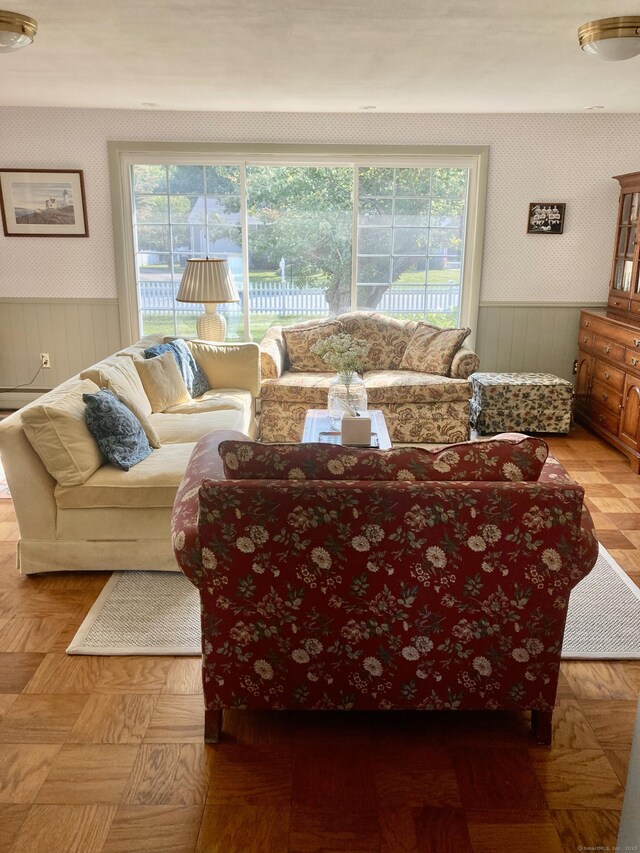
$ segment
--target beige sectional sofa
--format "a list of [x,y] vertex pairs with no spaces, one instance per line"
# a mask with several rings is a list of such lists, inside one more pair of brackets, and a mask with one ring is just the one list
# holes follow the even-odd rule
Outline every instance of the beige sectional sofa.
[[[369,408],[383,410],[392,441],[411,443],[441,443],[463,441],[469,438],[469,413],[472,390],[468,377],[479,368],[479,358],[473,350],[463,345],[454,356],[446,376],[401,367],[407,347],[417,329],[426,325],[413,321],[401,321],[376,312],[349,312],[328,320],[315,320],[284,328],[273,326],[261,341],[262,377],[260,430],[261,439],[268,442],[300,440],[306,411],[312,408],[326,408],[329,383],[335,375],[318,359],[310,361],[305,357],[318,334],[345,332],[370,343],[363,376],[367,390]],[[297,369],[288,347],[294,340],[310,369]]]
[[[90,367],[0,422],[0,452],[16,511],[20,532],[17,555],[18,567],[23,574],[67,570],[177,570],[170,539],[170,519],[174,499],[195,443],[208,432],[223,429],[256,437],[255,401],[260,389],[259,347],[253,343],[226,345],[192,341],[186,342],[213,389],[199,397],[154,414],[130,359],[142,358],[144,348],[163,339],[148,338]],[[126,472],[104,463],[90,433],[69,436],[55,431],[55,412],[66,406],[78,407],[82,392],[95,392],[101,386],[134,399],[146,430],[158,438],[160,445],[145,459]],[[44,428],[35,430],[29,423],[35,412]],[[57,480],[48,472],[57,466],[64,471]]]

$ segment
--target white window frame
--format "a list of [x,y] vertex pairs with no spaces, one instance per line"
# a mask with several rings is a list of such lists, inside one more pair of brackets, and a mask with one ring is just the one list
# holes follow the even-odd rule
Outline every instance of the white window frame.
[[[275,165],[342,166],[348,165],[354,168],[354,193],[357,198],[358,167],[369,166],[383,167],[466,168],[469,173],[466,209],[466,222],[461,283],[460,324],[473,330],[467,344],[474,348],[480,292],[489,150],[489,146],[380,146],[358,145],[287,145],[125,142],[108,142],[111,179],[115,251],[122,344],[127,346],[140,337],[134,253],[131,166],[137,163],[177,165],[237,165],[241,167],[240,181],[243,273],[245,282],[249,282],[247,226],[246,167]],[[352,305],[356,305],[356,277],[357,250],[355,244],[352,259]],[[244,299],[244,329],[247,338],[249,318],[249,299]],[[357,239],[357,205],[354,204],[354,240]]]

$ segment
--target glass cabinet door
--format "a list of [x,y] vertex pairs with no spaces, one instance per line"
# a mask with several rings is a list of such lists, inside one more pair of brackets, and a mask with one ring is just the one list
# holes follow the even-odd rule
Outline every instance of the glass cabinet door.
[[632,293],[636,295],[640,294],[638,287],[638,276],[636,271],[634,276],[634,264],[640,202],[640,193],[636,192],[623,194],[620,219],[618,230],[611,287],[617,291]]

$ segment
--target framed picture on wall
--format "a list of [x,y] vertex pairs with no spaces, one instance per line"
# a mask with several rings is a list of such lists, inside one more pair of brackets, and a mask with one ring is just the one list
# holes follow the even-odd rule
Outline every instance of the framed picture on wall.
[[529,211],[527,229],[527,233],[534,234],[563,234],[566,203],[548,202],[535,202],[529,204]]
[[88,237],[88,232],[83,175],[81,170],[39,170],[0,169],[0,205],[5,236]]

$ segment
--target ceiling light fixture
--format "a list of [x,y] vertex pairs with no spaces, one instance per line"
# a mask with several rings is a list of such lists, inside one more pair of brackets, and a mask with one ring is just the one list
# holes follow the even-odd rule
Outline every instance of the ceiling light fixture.
[[32,43],[37,31],[37,23],[33,18],[14,12],[0,10],[0,52],[10,52],[21,48],[27,46]]
[[578,31],[579,44],[583,51],[606,61],[619,61],[628,59],[640,54],[640,16],[620,16],[591,21],[581,26]]

